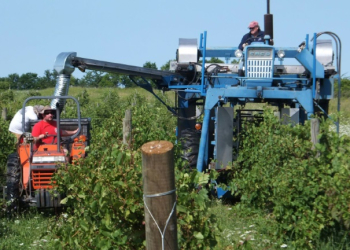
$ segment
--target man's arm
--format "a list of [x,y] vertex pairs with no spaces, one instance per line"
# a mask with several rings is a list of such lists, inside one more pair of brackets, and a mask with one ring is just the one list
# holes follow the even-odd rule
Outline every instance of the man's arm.
[[243,50],[244,46],[243,48],[243,44],[248,40],[248,35],[250,34],[245,34],[242,39],[238,47],[240,50]]
[[39,123],[35,124],[32,130],[32,135],[34,139],[34,141],[35,143],[44,138],[46,138],[47,134],[41,133],[40,125],[40,121]]
[[72,131],[66,130],[62,130],[61,133],[62,136],[68,136],[73,135],[78,132],[78,127],[76,130]]

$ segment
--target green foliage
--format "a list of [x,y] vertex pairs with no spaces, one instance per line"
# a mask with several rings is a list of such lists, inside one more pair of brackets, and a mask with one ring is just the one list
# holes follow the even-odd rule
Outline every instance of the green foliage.
[[[225,62],[220,59],[216,57],[212,57],[212,58],[209,59],[211,60],[205,60],[206,63],[223,63]],[[202,63],[202,60],[199,60],[199,63]]]
[[89,87],[98,87],[100,82],[101,82],[102,78],[104,73],[99,71],[88,71],[85,75],[83,79],[80,80],[80,86]]
[[89,117],[94,117],[99,120],[104,119],[111,117],[115,114],[117,113],[118,114],[122,111],[124,103],[120,101],[120,98],[116,89],[113,90],[108,92],[103,94],[103,95],[100,99],[95,105],[91,106],[90,107],[90,112]]
[[173,61],[175,61],[175,59],[167,61],[164,65],[162,65],[160,69],[164,71],[169,71],[170,66],[170,62]]
[[149,61],[145,62],[147,63],[144,63],[143,67],[146,68],[154,69],[158,69],[156,65],[156,63],[153,63]]
[[132,105],[132,116],[133,136],[133,140],[134,148],[139,148],[146,142],[156,140],[168,140],[174,143],[175,139],[175,130],[176,126],[173,118],[170,112],[162,105],[160,106],[158,101],[149,102],[142,96],[136,93],[129,98],[128,99],[129,104]]
[[242,147],[238,161],[234,166],[235,178],[230,184],[232,191],[239,193],[243,204],[248,204],[254,207],[268,211],[280,224],[278,233],[291,237],[296,248],[313,248],[313,242],[321,236],[332,230],[348,229],[350,225],[350,214],[349,210],[350,190],[349,178],[350,174],[350,138],[345,136],[339,138],[335,133],[329,132],[328,123],[324,122],[319,137],[321,142],[316,145],[316,150],[312,150],[312,145],[310,141],[310,124],[308,123],[304,126],[283,126],[273,115],[271,110],[264,115],[264,121],[258,126],[251,124],[246,124],[242,138]]
[[13,91],[9,90],[5,91],[4,91],[0,93],[0,105],[3,106],[4,106],[9,102],[14,100],[14,95]]
[[81,108],[87,107],[87,106],[89,103],[90,102],[89,95],[86,89],[83,89],[83,91],[77,95],[77,98],[79,102]]
[[[186,170],[180,158],[179,148],[175,145],[178,231],[179,246],[183,249],[224,249],[217,242],[218,237],[226,237],[224,219],[227,223],[234,224],[233,216],[243,216],[242,220],[251,218],[251,214],[238,213],[237,211],[261,211],[261,216],[274,225],[268,224],[266,236],[296,249],[308,248],[325,249],[345,249],[349,241],[348,231],[349,221],[349,144],[349,137],[340,137],[329,131],[328,123],[323,123],[320,136],[320,143],[315,150],[311,150],[310,135],[310,125],[293,127],[283,126],[269,112],[260,127],[247,125],[243,134],[241,156],[231,171],[232,181],[228,184],[234,193],[241,195],[242,201],[232,209],[230,214],[212,211],[213,204],[209,202],[207,191],[196,187],[192,183],[206,182],[210,176]],[[152,140],[162,140],[175,141],[174,129],[177,122],[159,102],[145,97],[141,90],[97,89],[70,88],[70,94],[80,98],[82,117],[92,117],[93,127],[89,156],[76,166],[62,167],[56,180],[60,190],[68,195],[64,201],[70,206],[57,220],[51,220],[48,236],[55,238],[48,249],[144,249],[144,238],[141,163],[140,145]],[[3,184],[3,174],[7,156],[15,150],[14,138],[8,131],[9,121],[0,121],[0,183]],[[32,95],[40,95],[39,92],[10,90],[1,93],[0,104],[8,108],[9,118],[22,106],[24,99]],[[132,110],[132,122],[133,136],[132,145],[128,147],[122,145],[122,120],[126,109]],[[64,117],[76,117],[75,103],[67,101]],[[236,239],[233,246],[244,249],[260,249],[246,240],[240,245]],[[223,231],[218,234],[216,216],[227,216],[218,223]],[[48,95],[53,94],[53,89],[46,89],[40,93]],[[275,243],[266,243],[264,246],[273,248]],[[164,95],[164,101],[173,105]],[[0,245],[7,240],[1,237]],[[239,228],[244,229],[243,221]],[[260,219],[257,223],[266,223]],[[323,239],[328,239],[323,246]],[[22,231],[29,230],[24,227]]]
[[104,74],[100,82],[99,83],[99,87],[117,87],[119,85],[120,79],[120,75],[116,74],[109,73],[105,74]]
[[208,62],[209,63],[223,63],[225,62],[220,59],[216,57],[212,57]]
[[0,89],[2,90],[9,89],[10,84],[6,79],[2,78],[0,78]]
[[[344,78],[342,79],[341,80],[341,98],[349,98],[350,96],[350,79],[348,78]],[[338,95],[338,83],[337,78],[334,83],[334,96],[337,97]]]
[[[2,182],[3,183],[4,183],[5,178],[7,158],[9,154],[15,152],[15,136],[11,134],[8,130],[10,122],[0,119],[0,170],[0,186]],[[0,194],[1,196],[2,198],[2,194]]]
[[[89,149],[87,158],[82,160],[79,165],[72,165],[67,168],[61,168],[55,178],[59,191],[64,193],[68,196],[63,200],[69,207],[66,213],[59,218],[58,222],[52,223],[51,230],[58,241],[52,241],[52,247],[59,249],[143,249],[145,238],[143,193],[142,188],[142,169],[140,148],[144,143],[155,140],[162,140],[175,141],[174,133],[175,121],[167,112],[165,108],[160,108],[158,102],[150,102],[140,95],[135,94],[123,102],[115,95],[117,107],[108,118],[99,120],[99,125],[95,124],[93,132],[93,142]],[[178,235],[180,246],[185,249],[207,249],[216,244],[217,229],[214,216],[209,212],[207,189],[198,190],[194,185],[198,179],[203,179],[204,174],[195,172],[187,173],[182,169],[183,163],[179,159],[176,163],[176,183],[178,199],[177,203]],[[133,141],[130,147],[122,144],[122,120],[126,106],[132,110]],[[176,157],[179,153],[179,148],[175,146]]]

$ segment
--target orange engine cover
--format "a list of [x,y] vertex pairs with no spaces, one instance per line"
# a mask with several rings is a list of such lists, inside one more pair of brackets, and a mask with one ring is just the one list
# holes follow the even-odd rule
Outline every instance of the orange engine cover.
[[59,165],[59,164],[66,165],[66,155],[65,150],[61,147],[57,152],[57,144],[46,144],[40,146],[36,152],[34,152],[32,160],[31,167],[32,185],[34,189],[48,189],[53,188],[51,181],[52,176],[56,171]]

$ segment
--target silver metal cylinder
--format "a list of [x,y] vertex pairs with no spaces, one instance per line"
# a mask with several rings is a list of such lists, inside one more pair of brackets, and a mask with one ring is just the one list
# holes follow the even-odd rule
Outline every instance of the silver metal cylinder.
[[[68,91],[70,82],[70,75],[60,74],[57,78],[56,85],[54,93],[54,96],[64,96],[68,95]],[[55,98],[57,99],[52,99],[51,104],[50,103],[51,108],[56,109],[56,104],[59,103],[59,109],[61,113],[63,109],[66,101],[67,100],[63,99]]]

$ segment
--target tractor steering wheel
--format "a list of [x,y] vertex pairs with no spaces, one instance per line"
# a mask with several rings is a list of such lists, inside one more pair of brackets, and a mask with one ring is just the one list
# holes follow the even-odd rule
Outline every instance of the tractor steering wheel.
[[56,140],[57,135],[51,134],[43,134],[45,135],[44,138],[41,139],[45,139],[49,137],[53,137],[53,139],[51,143],[52,144],[54,144],[55,138]]

